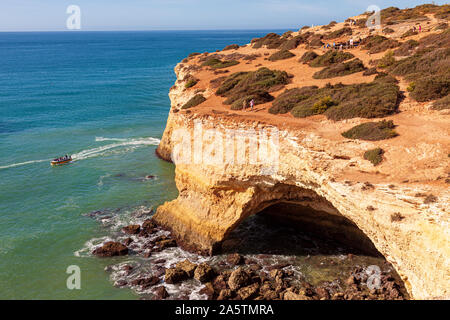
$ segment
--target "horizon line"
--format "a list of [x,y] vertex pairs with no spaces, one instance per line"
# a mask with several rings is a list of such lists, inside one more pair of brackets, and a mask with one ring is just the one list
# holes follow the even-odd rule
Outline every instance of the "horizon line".
[[205,29],[140,29],[118,30],[26,30],[0,31],[0,33],[72,33],[95,32],[142,32],[165,31],[181,31],[179,32],[188,31],[256,31],[279,30],[300,30],[301,27],[294,28],[290,28],[286,27],[287,28],[276,27],[278,28],[233,28],[227,29],[229,28]]

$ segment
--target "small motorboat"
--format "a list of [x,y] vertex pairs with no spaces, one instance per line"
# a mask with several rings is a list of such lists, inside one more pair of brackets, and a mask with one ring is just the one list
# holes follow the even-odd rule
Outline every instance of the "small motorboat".
[[72,157],[66,155],[66,156],[58,158],[53,159],[51,162],[51,164],[52,166],[66,164],[72,161]]

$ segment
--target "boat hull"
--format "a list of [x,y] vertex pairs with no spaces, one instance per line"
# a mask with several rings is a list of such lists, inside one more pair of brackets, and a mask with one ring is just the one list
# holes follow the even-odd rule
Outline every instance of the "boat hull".
[[72,161],[72,159],[67,159],[69,160],[59,161],[51,161],[51,165],[54,166],[65,164],[66,164]]

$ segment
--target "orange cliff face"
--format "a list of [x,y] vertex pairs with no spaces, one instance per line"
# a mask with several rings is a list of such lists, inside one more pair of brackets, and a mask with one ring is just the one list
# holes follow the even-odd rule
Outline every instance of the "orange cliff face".
[[[449,242],[449,179],[450,123],[448,109],[432,110],[433,100],[419,103],[406,89],[410,81],[401,76],[396,76],[400,93],[396,111],[383,116],[383,120],[393,120],[397,137],[379,140],[347,139],[341,133],[360,124],[381,120],[352,117],[337,121],[328,118],[328,113],[296,118],[292,113],[273,114],[268,111],[286,89],[314,86],[324,88],[327,83],[349,85],[374,82],[376,74],[366,75],[361,71],[325,79],[317,79],[314,75],[319,69],[298,61],[308,50],[320,55],[326,54],[325,48],[311,48],[308,38],[289,51],[296,56],[276,61],[267,59],[280,48],[253,48],[255,43],[214,54],[198,54],[184,61],[175,68],[178,80],[170,92],[172,105],[165,132],[157,151],[161,157],[175,163],[178,198],[159,207],[154,220],[170,229],[184,247],[210,254],[220,249],[228,234],[246,218],[267,208],[278,208],[273,213],[277,218],[308,227],[319,233],[353,245],[380,252],[398,271],[412,297],[419,299],[448,298],[450,249]],[[215,93],[231,74],[258,70],[262,67],[287,72],[290,81],[286,84],[271,87],[266,90],[275,100],[256,104],[253,110],[231,110],[226,98]],[[400,37],[417,23],[414,19],[388,26],[393,32],[382,36],[398,41],[397,48],[410,39],[420,42],[430,35],[442,35],[447,31],[435,30],[444,21],[426,13],[427,21],[421,20],[422,32],[405,38]],[[345,49],[368,66],[377,66],[376,60],[383,58],[387,50],[372,54],[361,44],[356,48]],[[314,36],[322,36],[343,28],[345,23],[338,23],[326,29],[320,26],[293,33],[281,42],[309,32]],[[382,162],[375,166],[364,158],[365,151],[382,148]],[[240,63],[223,68],[202,65],[212,57]],[[368,29],[351,25],[353,39],[366,39],[369,35]],[[182,108],[194,97],[201,94],[206,100],[189,108]],[[349,35],[324,41],[337,43],[348,40]],[[395,56],[396,61],[407,57]],[[377,68],[376,72],[389,70]]]

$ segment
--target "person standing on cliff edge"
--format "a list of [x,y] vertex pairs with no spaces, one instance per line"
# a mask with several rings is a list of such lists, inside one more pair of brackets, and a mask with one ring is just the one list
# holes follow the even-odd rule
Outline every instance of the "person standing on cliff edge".
[[251,111],[252,111],[255,103],[254,99],[251,99],[250,104]]

